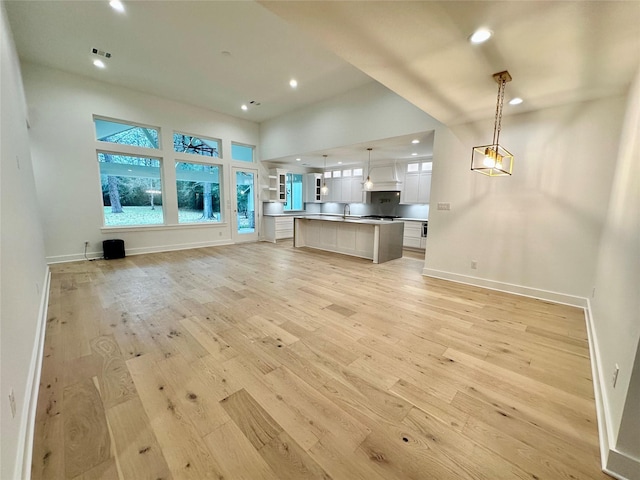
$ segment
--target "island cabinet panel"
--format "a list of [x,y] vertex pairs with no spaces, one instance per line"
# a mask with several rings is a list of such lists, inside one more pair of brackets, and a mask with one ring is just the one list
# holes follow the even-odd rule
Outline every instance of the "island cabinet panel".
[[402,251],[403,222],[396,222],[370,221],[320,217],[306,218],[296,217],[294,221],[294,246],[315,248],[332,252],[370,259],[375,263],[379,263],[401,257]]

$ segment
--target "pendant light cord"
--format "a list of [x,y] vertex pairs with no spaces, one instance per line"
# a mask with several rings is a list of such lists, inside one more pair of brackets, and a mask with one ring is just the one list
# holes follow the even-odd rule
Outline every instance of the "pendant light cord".
[[503,76],[500,81],[498,90],[494,128],[493,141],[492,143],[494,146],[499,144],[499,137],[501,129],[501,123],[503,106],[505,89],[506,83],[506,78]]

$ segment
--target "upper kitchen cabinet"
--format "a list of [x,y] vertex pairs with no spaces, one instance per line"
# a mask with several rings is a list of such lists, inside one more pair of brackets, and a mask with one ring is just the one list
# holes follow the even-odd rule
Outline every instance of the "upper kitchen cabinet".
[[269,172],[269,186],[268,184],[269,195],[268,199],[272,202],[278,202],[285,203],[287,198],[286,191],[286,179],[287,171],[282,169],[270,169]]
[[306,174],[305,195],[305,202],[310,203],[320,203],[324,201],[321,191],[322,185],[322,173],[310,173]]
[[404,183],[401,196],[401,204],[429,204],[432,172],[432,161],[427,162],[413,162],[406,164]]
[[328,188],[328,195],[320,197],[322,202],[351,203],[363,203],[363,188],[362,190],[363,179],[362,175],[363,171],[359,166],[355,168],[347,168],[339,170],[333,170],[325,172],[325,176],[324,180]]

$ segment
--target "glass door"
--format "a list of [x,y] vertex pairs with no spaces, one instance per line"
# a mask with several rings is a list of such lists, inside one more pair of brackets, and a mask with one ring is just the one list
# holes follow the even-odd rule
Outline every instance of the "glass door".
[[258,231],[256,207],[257,201],[257,170],[245,169],[233,167],[232,171],[235,194],[233,200],[233,237],[235,242],[258,241]]

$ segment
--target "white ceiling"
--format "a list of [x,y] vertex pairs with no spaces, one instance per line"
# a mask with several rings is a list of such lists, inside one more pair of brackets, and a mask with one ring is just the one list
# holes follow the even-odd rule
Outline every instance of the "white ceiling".
[[[258,122],[266,120],[337,95],[372,81],[369,77],[254,1],[123,1],[126,10],[122,15],[111,8],[108,1],[5,1],[19,56],[24,60],[49,66],[84,76]],[[104,60],[107,66],[103,71],[92,65],[92,47],[111,53],[113,57]],[[253,100],[261,104],[244,112],[239,108]],[[294,91],[289,85],[290,78],[296,78],[300,85]]]
[[[342,58],[443,123],[450,125],[493,116],[497,87],[491,75],[507,69],[514,79],[506,87],[507,97],[519,96],[525,100],[519,108],[504,112],[535,110],[559,104],[619,94],[627,90],[640,63],[640,1],[345,1],[328,2],[306,1],[265,1],[260,3],[316,38]],[[467,38],[480,26],[494,31],[494,36],[483,45],[471,45]]]
[[[447,125],[493,116],[497,86],[490,75],[507,68],[514,78],[507,86],[507,99],[516,95],[525,99],[520,107],[505,107],[505,115],[625,92],[640,64],[640,1],[442,1],[163,1],[124,1],[126,12],[120,15],[109,7],[108,1],[4,1],[21,59],[259,122],[264,121],[376,80]],[[328,154],[328,163],[341,156],[343,163],[366,160],[366,147],[373,147],[372,160],[383,157],[407,158],[418,149],[419,156],[431,156],[430,134],[426,133],[418,148],[404,137],[320,152],[307,152],[299,164],[322,165],[322,154]],[[494,37],[482,45],[470,45],[468,36],[480,25],[494,30]],[[97,70],[91,63],[93,46],[112,53],[105,70]],[[262,104],[243,112],[238,107],[253,100]],[[293,91],[287,83],[294,76],[300,85]],[[294,157],[281,160],[296,163]]]

